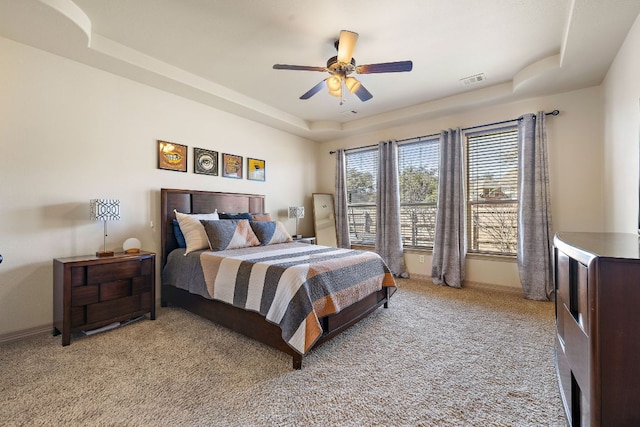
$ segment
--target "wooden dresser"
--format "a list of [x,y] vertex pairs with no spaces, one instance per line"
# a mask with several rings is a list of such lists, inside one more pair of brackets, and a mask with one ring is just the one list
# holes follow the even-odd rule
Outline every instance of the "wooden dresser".
[[634,234],[610,233],[558,233],[554,240],[555,283],[556,291],[556,369],[562,398],[569,426],[640,426],[640,254],[639,237]]
[[118,254],[110,257],[98,258],[94,256],[83,256],[53,259],[54,281],[54,304],[53,335],[62,334],[62,346],[69,345],[71,332],[86,331],[137,317],[149,312],[152,320],[155,319],[155,253],[141,251],[136,254]]

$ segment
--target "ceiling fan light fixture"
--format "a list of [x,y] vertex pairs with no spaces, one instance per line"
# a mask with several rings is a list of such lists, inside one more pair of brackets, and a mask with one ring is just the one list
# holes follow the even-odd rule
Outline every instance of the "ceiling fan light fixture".
[[342,92],[341,87],[336,88],[338,89],[334,89],[336,90],[329,89],[329,94],[336,97],[342,97]]
[[327,86],[330,92],[332,91],[336,91],[340,90],[341,86],[341,79],[339,76],[333,75],[327,79]]
[[[278,64],[273,65],[273,69],[282,70],[315,71],[328,72],[330,76],[324,79],[302,95],[300,99],[307,100],[320,91],[323,87],[327,87],[329,94],[333,96],[342,98],[347,90],[363,102],[370,100],[373,96],[356,78],[348,77],[351,73],[365,74],[410,72],[414,64],[409,60],[405,61],[387,62],[361,65],[357,66],[353,53],[358,38],[358,34],[352,31],[342,30],[339,39],[334,44],[337,50],[337,55],[328,59],[325,67]],[[341,100],[341,106],[346,99]]]
[[345,80],[345,84],[348,89],[350,93],[354,93],[360,88],[361,84],[356,78],[352,77],[347,77]]
[[338,62],[345,63],[347,64],[351,62],[354,50],[358,37],[357,33],[345,30],[342,30],[340,34],[338,45],[338,53],[337,58]]

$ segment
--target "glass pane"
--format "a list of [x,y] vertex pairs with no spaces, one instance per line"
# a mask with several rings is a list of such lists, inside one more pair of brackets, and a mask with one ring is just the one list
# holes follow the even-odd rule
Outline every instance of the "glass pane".
[[346,156],[346,174],[348,203],[375,203],[376,199],[377,178],[378,158],[378,151],[376,149],[349,153]]
[[517,210],[518,206],[516,202],[504,201],[506,202],[480,203],[474,203],[470,205],[470,214],[471,220],[469,246],[470,251],[500,254],[515,254],[517,250]]
[[403,247],[432,248],[435,228],[435,209],[437,200],[439,156],[439,139],[432,139],[400,145],[398,151],[400,200],[401,208],[400,216]]
[[406,247],[433,248],[435,225],[436,207],[436,203],[413,203],[411,204],[401,204],[401,231],[403,246]]
[[515,255],[517,250],[518,164],[517,129],[514,125],[507,128],[489,130],[485,132],[474,133],[467,136],[467,172],[468,232],[469,252],[475,252]]

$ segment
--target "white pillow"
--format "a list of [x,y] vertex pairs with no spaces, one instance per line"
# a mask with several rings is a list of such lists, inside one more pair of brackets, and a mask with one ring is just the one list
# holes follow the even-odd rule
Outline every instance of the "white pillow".
[[180,228],[185,238],[186,246],[185,255],[191,252],[209,248],[209,242],[204,228],[200,221],[201,220],[220,220],[216,208],[216,212],[205,214],[186,214],[178,212],[174,210]]

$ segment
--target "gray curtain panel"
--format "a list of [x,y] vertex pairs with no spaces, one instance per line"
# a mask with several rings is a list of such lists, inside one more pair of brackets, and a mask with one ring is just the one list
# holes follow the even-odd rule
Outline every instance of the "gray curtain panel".
[[519,181],[518,236],[518,248],[517,252],[519,275],[525,298],[535,300],[549,300],[554,292],[551,257],[552,250],[551,217],[545,117],[544,111],[536,114],[528,114],[520,117],[518,122]]
[[350,248],[350,239],[347,212],[346,169],[346,159],[344,149],[339,149],[336,153],[335,193],[334,199],[336,220],[337,244],[338,248]]
[[398,149],[396,141],[379,142],[379,163],[377,181],[377,193],[376,216],[377,220],[376,233],[376,251],[385,262],[394,276],[399,277],[408,277],[404,260],[400,223],[400,199],[398,165]]
[[466,250],[465,233],[465,205],[463,173],[463,159],[461,137],[461,129],[441,131],[440,140],[440,150],[438,196],[436,212],[436,223],[434,241],[431,280],[437,284],[460,288],[464,279]]

